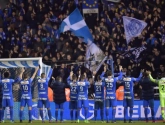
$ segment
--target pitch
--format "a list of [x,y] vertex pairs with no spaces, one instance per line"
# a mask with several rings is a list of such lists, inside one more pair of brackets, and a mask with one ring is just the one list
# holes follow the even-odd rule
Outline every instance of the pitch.
[[[134,125],[140,125],[138,124],[142,125],[146,125],[146,123],[145,121],[135,121],[134,123],[130,123],[126,122],[128,123],[123,123],[123,121],[117,121],[117,123],[112,123],[110,122],[111,123],[107,123],[105,122],[106,123],[101,123],[101,121],[93,122],[95,121],[90,121],[90,123],[85,123],[82,121],[79,122],[81,123],[71,123],[70,121],[66,121],[62,123],[58,122],[57,123],[53,121],[54,122],[50,123],[47,121],[45,121],[45,123],[40,122],[42,121],[33,121],[32,123],[28,123],[28,121],[23,121],[23,123],[18,122],[20,121],[16,121],[12,124],[23,125],[31,124],[40,125],[40,124],[47,125],[53,124],[58,125],[64,124],[68,125],[83,124],[98,125],[104,124],[108,124],[123,125],[127,125],[125,124]],[[11,125],[10,121],[4,121],[6,122],[2,124],[8,125]],[[157,124],[161,125],[165,124],[165,123],[162,122],[162,121],[158,121],[155,123],[159,123]],[[152,125],[155,124],[151,122],[153,121],[149,121],[147,124],[148,125]]]

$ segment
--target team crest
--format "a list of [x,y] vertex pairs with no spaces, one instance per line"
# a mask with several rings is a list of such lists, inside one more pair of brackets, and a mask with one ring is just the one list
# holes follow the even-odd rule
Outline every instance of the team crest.
[[126,27],[127,27],[127,30],[129,30],[130,35],[134,36],[138,34],[141,30],[143,27],[142,23],[140,21],[133,19],[132,18]]

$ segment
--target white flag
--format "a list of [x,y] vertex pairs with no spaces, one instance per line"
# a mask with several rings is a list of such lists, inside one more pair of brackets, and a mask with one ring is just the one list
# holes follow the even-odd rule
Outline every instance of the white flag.
[[102,50],[95,44],[91,41],[89,39],[88,42],[86,53],[86,59],[87,63],[86,64],[86,69],[87,67],[90,71],[94,72],[92,71],[96,71],[97,72],[100,68],[106,59],[107,58],[104,54]]
[[136,37],[140,35],[143,30],[147,25],[147,23],[141,20],[139,20],[135,18],[124,16],[123,15],[123,20],[125,33],[127,44],[128,44],[133,37]]

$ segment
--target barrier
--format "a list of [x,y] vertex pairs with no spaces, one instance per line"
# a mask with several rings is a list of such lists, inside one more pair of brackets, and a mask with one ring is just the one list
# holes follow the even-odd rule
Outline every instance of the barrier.
[[[134,100],[133,117],[134,120],[144,119],[145,116],[144,115],[143,101]],[[122,105],[122,101],[118,101],[118,105],[116,109],[116,116],[117,120],[123,120],[124,115],[123,113],[123,109],[124,109]],[[94,102],[93,100],[89,100],[89,107],[88,120],[92,120],[94,117]],[[162,119],[160,110],[161,110],[160,106],[160,102],[159,101],[155,101],[155,113],[156,119]],[[69,102],[65,102],[64,107],[64,120],[70,120]],[[39,116],[39,112],[37,108],[37,103],[33,103],[32,111],[33,109],[33,114],[32,118],[35,120],[41,120]],[[14,105],[14,120],[19,120],[19,110],[20,104],[19,102],[15,102]],[[52,116],[54,120],[55,110],[55,106],[54,102],[51,102],[51,106]],[[28,120],[28,113],[27,108],[25,108],[24,113],[24,119],[27,120]],[[10,118],[9,109],[7,109],[5,115],[5,119],[9,119]],[[80,112],[81,119],[79,120],[83,120],[84,118],[84,112],[82,109]],[[46,116],[47,112],[46,108],[44,111],[44,115],[47,120],[48,116]],[[148,115],[148,117],[151,117],[151,113],[149,110]],[[100,119],[99,113],[98,113],[98,119]],[[110,114],[110,118],[111,120],[111,116]],[[128,113],[129,115],[129,110]],[[112,112],[111,110],[110,112]],[[105,119],[105,116],[104,117]]]

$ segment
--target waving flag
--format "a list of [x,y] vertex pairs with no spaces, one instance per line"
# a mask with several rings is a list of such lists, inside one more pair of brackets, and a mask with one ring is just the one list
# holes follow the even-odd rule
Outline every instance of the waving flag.
[[141,61],[143,54],[143,53],[146,49],[146,47],[134,47],[136,48],[132,48],[128,51],[126,51],[126,52],[121,55],[125,57],[126,57],[137,63]]
[[140,35],[143,30],[147,25],[147,23],[145,22],[131,17],[123,16],[123,20],[125,33],[127,42],[127,45],[133,37],[136,37]]
[[98,71],[101,66],[104,62],[106,58],[102,50],[98,47],[92,42],[93,40],[92,34],[91,34],[89,29],[84,20],[79,10],[77,9],[76,9],[65,19],[64,19],[60,27],[60,32],[63,32],[70,31],[81,40],[86,43],[87,43],[86,57],[86,68],[87,68],[92,71]]
[[63,20],[59,30],[60,30],[60,32],[72,31],[73,34],[78,37],[83,37],[85,42],[87,43],[87,39],[90,39],[92,42],[93,40],[92,34],[91,34],[89,29],[84,20],[79,10],[76,8],[68,17]]
[[83,0],[82,9],[83,7],[83,14],[90,13],[98,13],[98,1],[96,0]]
[[95,44],[91,42],[93,41],[88,40],[88,43],[86,53],[86,59],[87,63],[86,64],[86,68],[87,68],[91,71],[95,71],[97,72],[100,68],[101,66],[107,58],[104,54],[103,51]]

